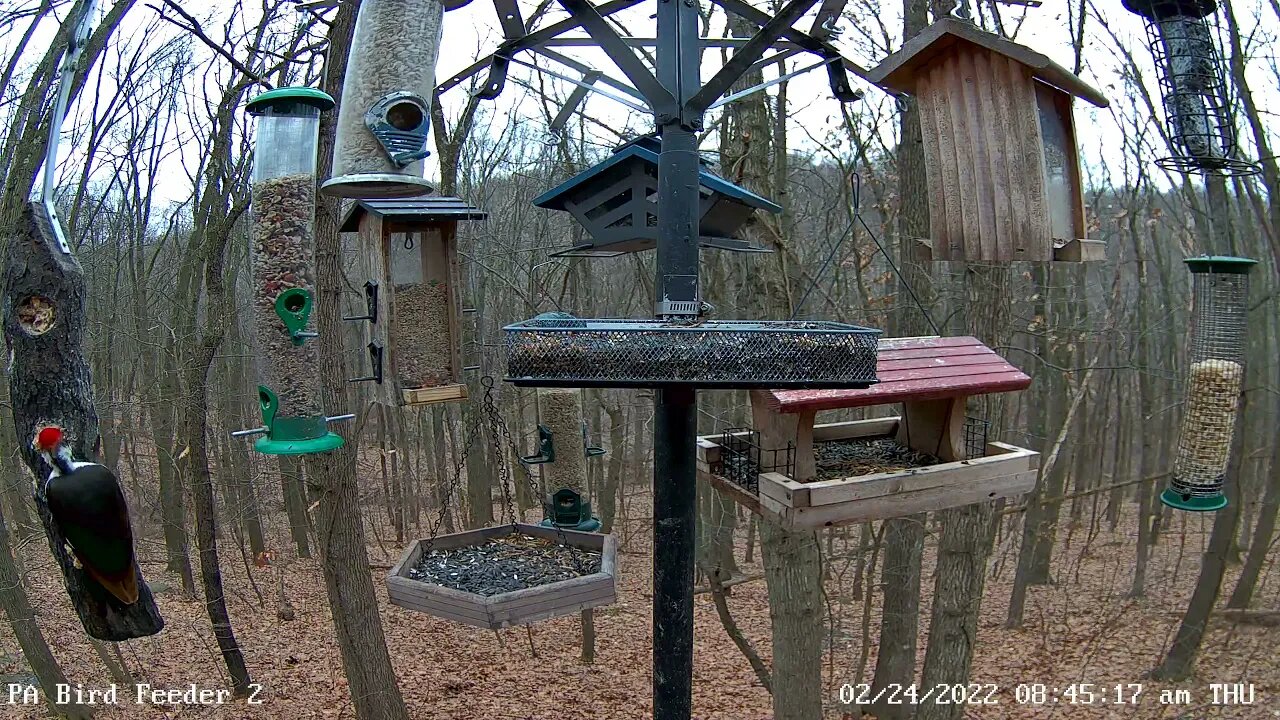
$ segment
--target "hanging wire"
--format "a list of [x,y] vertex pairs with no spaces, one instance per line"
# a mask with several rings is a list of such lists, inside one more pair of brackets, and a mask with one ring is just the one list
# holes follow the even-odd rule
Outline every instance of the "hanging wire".
[[850,235],[855,223],[859,224],[871,238],[892,269],[902,285],[931,328],[935,335],[942,335],[941,331],[926,309],[912,286],[905,278],[890,254],[886,250],[878,237],[866,222],[861,213],[861,192],[862,180],[859,172],[854,171],[850,174],[852,218],[833,245],[826,258],[798,303],[790,319],[795,321],[809,296],[817,286],[841,246]]

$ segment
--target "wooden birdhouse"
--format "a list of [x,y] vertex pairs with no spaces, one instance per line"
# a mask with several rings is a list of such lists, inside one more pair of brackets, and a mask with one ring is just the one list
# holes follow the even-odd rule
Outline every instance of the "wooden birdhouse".
[[363,313],[346,319],[365,323],[367,371],[359,380],[372,383],[374,401],[388,405],[418,405],[466,399],[467,390],[461,376],[461,342],[458,299],[459,277],[456,242],[458,221],[485,219],[488,214],[454,197],[427,196],[418,198],[357,200],[346,213],[341,224],[341,231],[358,233],[358,249],[368,263]]
[[1077,96],[1097,107],[1107,107],[1109,101],[1097,90],[1044,55],[960,20],[945,18],[932,24],[869,73],[868,79],[890,90],[913,95],[918,103],[927,175],[931,238],[920,239],[920,258],[947,261],[1082,261],[1103,259],[1103,243],[1087,239],[1079,157],[1072,109]]
[[[657,176],[661,149],[659,141],[651,136],[643,136],[618,148],[611,157],[573,177],[535,199],[534,206],[569,212],[590,234],[591,241],[552,255],[575,257],[611,257],[655,248],[657,243]],[[780,206],[722,178],[703,166],[700,172],[699,203],[700,217],[699,240],[702,247],[745,252],[769,252],[751,245],[736,236],[751,221],[758,209],[780,214]]]

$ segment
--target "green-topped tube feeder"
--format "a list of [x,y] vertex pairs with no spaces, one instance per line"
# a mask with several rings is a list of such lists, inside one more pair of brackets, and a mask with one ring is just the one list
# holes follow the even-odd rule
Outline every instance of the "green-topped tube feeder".
[[1247,258],[1215,256],[1186,259],[1193,281],[1193,305],[1188,357],[1189,363],[1180,436],[1170,484],[1160,497],[1165,505],[1187,511],[1217,511],[1229,505],[1223,487],[1236,427],[1245,372],[1248,275],[1257,262]]
[[249,102],[246,110],[257,119],[252,186],[252,263],[254,290],[254,317],[261,384],[258,389],[264,427],[236,434],[265,433],[254,445],[258,451],[269,454],[298,454],[329,451],[343,445],[343,439],[326,428],[330,419],[322,407],[319,354],[308,326],[314,305],[314,226],[318,132],[320,114],[335,107],[334,99],[319,89],[287,86],[258,95]]
[[592,515],[592,505],[586,494],[588,459],[604,455],[604,449],[590,446],[584,415],[581,390],[574,388],[538,388],[537,395],[539,421],[539,442],[538,455],[522,458],[523,463],[540,466],[545,487],[552,489],[545,499],[547,513],[542,525],[594,533],[601,527],[600,521]]

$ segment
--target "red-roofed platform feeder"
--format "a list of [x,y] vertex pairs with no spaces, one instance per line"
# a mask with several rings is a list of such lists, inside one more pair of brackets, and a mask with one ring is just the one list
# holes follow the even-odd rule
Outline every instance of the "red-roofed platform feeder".
[[[999,442],[966,442],[965,407],[969,396],[1020,390],[1029,386],[1031,379],[972,336],[883,339],[879,347],[876,386],[855,390],[752,391],[754,429],[699,438],[699,470],[702,476],[757,513],[771,516],[788,528],[818,528],[944,509],[1028,492],[1034,485],[1040,460],[1037,452]],[[817,412],[902,403],[901,415],[893,417],[815,425]],[[858,471],[847,478],[838,475],[845,466]]]

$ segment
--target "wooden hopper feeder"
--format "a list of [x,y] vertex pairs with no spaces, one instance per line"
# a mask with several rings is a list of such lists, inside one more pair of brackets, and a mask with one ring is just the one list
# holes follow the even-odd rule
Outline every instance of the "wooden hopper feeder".
[[[591,234],[591,241],[552,255],[562,257],[611,257],[655,248],[657,243],[657,196],[660,144],[656,138],[644,136],[618,148],[614,155],[541,195],[532,202],[535,206],[568,212]],[[750,245],[736,236],[753,218],[757,209],[780,214],[780,206],[724,179],[703,168],[699,175],[700,243],[702,247],[745,252],[769,252]]]
[[420,405],[466,399],[468,390],[461,376],[460,335],[456,233],[458,221],[485,219],[487,214],[457,198],[432,196],[406,199],[370,199],[355,201],[342,220],[341,231],[358,233],[358,248],[370,264],[365,288],[368,313],[348,319],[366,321],[365,345],[369,348],[370,372],[360,379],[374,381],[374,400],[385,405]]
[[1101,108],[1110,104],[1101,93],[1042,54],[956,19],[946,18],[932,24],[869,73],[869,80],[893,91],[914,95],[919,108],[928,183],[931,239],[920,239],[920,259],[946,261],[1088,261],[1104,259],[1104,244],[1087,238],[1078,148],[1072,112],[1074,96]]
[[[944,509],[1028,492],[1035,484],[1040,456],[1035,452],[1000,442],[985,443],[978,458],[967,452],[964,433],[965,403],[968,396],[1025,389],[1031,380],[973,337],[882,339],[878,359],[878,384],[864,390],[752,391],[752,403],[759,448],[786,449],[790,476],[756,457],[748,460],[749,468],[765,470],[751,477],[749,483],[731,481],[725,469],[735,439],[712,436],[698,438],[699,474],[752,510],[791,528],[818,528]],[[901,446],[936,457],[942,463],[838,479],[816,480],[815,443],[890,436]],[[813,422],[818,411],[900,403],[904,404],[901,416],[817,425]]]
[[[598,572],[516,591],[486,596],[411,579],[408,571],[418,563],[429,542],[422,539],[410,547],[389,573],[386,580],[389,599],[392,604],[445,619],[486,629],[497,629],[580,612],[586,609],[616,602],[616,542],[613,536],[519,524],[518,533],[601,553],[601,564]],[[488,540],[509,535],[513,530],[511,524],[439,536],[430,546],[435,551],[479,545]]]

